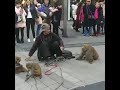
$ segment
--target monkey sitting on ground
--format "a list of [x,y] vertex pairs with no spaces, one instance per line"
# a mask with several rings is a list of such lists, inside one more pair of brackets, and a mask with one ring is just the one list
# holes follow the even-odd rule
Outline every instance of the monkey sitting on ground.
[[99,56],[96,50],[95,49],[95,48],[88,44],[84,44],[82,48],[82,51],[80,55],[76,60],[87,60],[91,65],[93,62],[93,61],[98,59],[99,57]]
[[17,74],[21,72],[26,72],[27,70],[20,64],[21,58],[17,56],[15,58],[15,73]]
[[42,76],[42,73],[41,68],[38,63],[28,63],[27,62],[26,67],[28,70],[28,72],[31,72],[32,77],[40,77],[41,80]]

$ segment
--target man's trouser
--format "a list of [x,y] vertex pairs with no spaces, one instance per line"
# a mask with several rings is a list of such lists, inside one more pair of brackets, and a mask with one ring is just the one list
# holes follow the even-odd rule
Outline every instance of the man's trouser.
[[58,56],[61,56],[62,54],[62,52],[59,46],[59,43],[56,41],[52,43],[47,44],[49,43],[45,42],[41,42],[43,43],[39,46],[37,55],[39,60],[41,59],[41,57],[45,58],[49,57],[54,56],[55,53],[57,57]]

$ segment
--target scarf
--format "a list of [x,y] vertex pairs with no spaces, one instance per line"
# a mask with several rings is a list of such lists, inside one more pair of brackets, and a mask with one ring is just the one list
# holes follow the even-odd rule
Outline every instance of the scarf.
[[82,23],[84,21],[84,17],[83,8],[81,8],[80,11],[79,19]]
[[98,19],[98,8],[96,8],[95,11],[94,16],[95,20]]

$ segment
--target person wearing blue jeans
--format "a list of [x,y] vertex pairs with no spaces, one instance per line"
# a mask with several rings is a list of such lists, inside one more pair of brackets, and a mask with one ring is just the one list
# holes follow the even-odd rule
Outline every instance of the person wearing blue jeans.
[[90,36],[92,32],[92,27],[84,27],[84,36]]
[[40,34],[41,24],[38,24],[37,27],[36,33],[36,37]]

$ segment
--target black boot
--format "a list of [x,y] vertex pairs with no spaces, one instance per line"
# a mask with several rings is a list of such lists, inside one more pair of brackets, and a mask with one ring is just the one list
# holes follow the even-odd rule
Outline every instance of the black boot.
[[76,32],[81,32],[78,30],[76,30]]
[[21,43],[24,43],[24,41],[25,40],[21,39]]
[[17,39],[17,43],[21,43],[20,39]]

